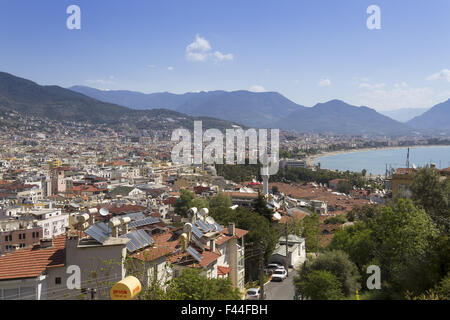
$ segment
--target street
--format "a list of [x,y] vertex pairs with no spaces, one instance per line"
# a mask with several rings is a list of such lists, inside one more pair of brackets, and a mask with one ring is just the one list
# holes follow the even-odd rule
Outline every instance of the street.
[[280,282],[270,282],[264,287],[267,299],[268,300],[293,300],[295,293],[295,288],[293,280],[297,272],[293,269],[289,269],[289,276],[284,281]]

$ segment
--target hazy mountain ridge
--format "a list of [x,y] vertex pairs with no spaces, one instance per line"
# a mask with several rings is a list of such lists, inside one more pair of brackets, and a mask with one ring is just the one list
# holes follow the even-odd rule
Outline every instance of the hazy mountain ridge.
[[450,98],[447,101],[437,104],[421,115],[414,118],[406,123],[410,126],[419,129],[426,129],[435,131],[450,132]]
[[399,109],[383,111],[378,112],[389,117],[397,121],[405,123],[417,116],[421,115],[426,112],[430,108],[403,108]]
[[[178,95],[170,95],[168,101],[158,103],[165,107],[171,107],[180,112],[196,116],[202,115],[241,123],[251,127],[265,127],[296,130],[302,132],[332,132],[342,134],[370,134],[393,135],[409,133],[412,129],[403,124],[377,112],[373,109],[366,107],[355,107],[338,100],[332,100],[326,103],[320,103],[312,107],[306,107],[297,104],[276,92],[263,92],[259,93],[242,90],[233,92],[219,91],[189,93]],[[155,106],[155,97],[161,98],[163,93],[145,94],[148,101],[147,106]],[[101,93],[108,95],[108,101],[119,101],[112,98],[114,94],[109,91]],[[181,105],[173,107],[174,96],[180,101],[185,100]],[[86,94],[90,93],[84,87],[75,87]]]
[[278,122],[275,125],[285,129],[294,129],[301,132],[315,132],[322,133],[326,132],[342,134],[395,135],[411,133],[411,129],[406,125],[392,119],[377,112],[373,109],[363,106],[359,107],[350,105],[340,100],[332,100],[324,103],[319,103],[312,107],[296,111]]
[[259,127],[264,127],[299,108],[305,108],[291,101],[280,94],[275,92],[266,92],[258,93],[242,90],[229,92],[220,90],[205,92],[177,94],[167,93],[155,93],[147,94],[129,91],[104,91],[82,86],[74,86],[69,89],[106,102],[121,104],[134,109],[142,109],[165,108],[188,114],[194,116],[207,116],[240,123],[250,126]]
[[17,77],[7,73],[0,72],[0,108],[6,110],[13,110],[27,116],[36,116],[61,121],[67,121],[97,123],[116,125],[127,123],[134,127],[154,129],[173,129],[181,127],[192,128],[194,120],[202,120],[205,128],[230,128],[236,123],[208,117],[194,117],[171,110],[164,109],[136,110],[115,104],[103,102],[74,91],[57,86],[42,86],[29,80]]

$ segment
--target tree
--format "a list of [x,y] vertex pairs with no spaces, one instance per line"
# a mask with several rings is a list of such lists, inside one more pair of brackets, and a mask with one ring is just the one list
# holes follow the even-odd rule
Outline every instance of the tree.
[[313,300],[339,300],[345,297],[341,289],[341,284],[338,279],[335,275],[328,271],[322,270],[315,270],[305,275],[302,279],[297,279],[296,283],[296,289],[304,296],[309,298]]
[[416,206],[419,206],[425,210],[432,218],[438,226],[444,227],[447,231],[450,230],[450,179],[443,179],[435,168],[426,167],[420,169],[414,173],[412,185],[411,185],[410,189],[412,193],[412,198]]
[[191,202],[195,197],[194,193],[192,191],[185,189],[183,189],[177,202],[174,206],[174,212],[182,216],[186,217],[188,209],[191,207]]
[[232,206],[232,202],[231,198],[227,195],[222,193],[218,193],[218,194],[214,196],[209,199],[209,206],[212,210],[212,208],[222,207],[226,207],[228,208]]
[[346,216],[342,215],[337,215],[326,219],[324,222],[326,223],[324,224],[343,224],[347,222],[347,220]]
[[272,189],[272,194],[278,194],[279,192],[279,188],[278,187],[274,185],[271,189]]
[[365,170],[364,168],[361,173],[363,177],[365,177],[367,172],[366,168]]
[[210,279],[200,273],[202,271],[191,268],[184,268],[182,271],[180,276],[169,281],[167,291],[167,296],[172,300],[238,300],[242,298],[238,288],[235,288],[229,278],[225,279]]
[[352,190],[352,185],[347,181],[339,181],[338,185],[337,186],[337,191],[341,193],[349,194],[350,190]]
[[305,240],[306,250],[309,252],[318,252],[320,248],[319,241],[319,234],[320,236],[319,227],[319,217],[317,213],[312,213],[304,218],[301,222],[302,224],[302,230],[301,235]]
[[360,289],[359,278],[360,280],[360,275],[356,266],[345,252],[341,251],[327,251],[317,256],[319,257],[311,262],[307,262],[300,272],[300,278],[303,279],[307,278],[308,274],[314,271],[327,271],[331,273],[339,280],[341,289],[344,295],[348,296],[355,293],[356,290]]
[[253,211],[257,212],[259,214],[264,217],[270,222],[272,222],[273,213],[272,210],[267,207],[267,203],[264,197],[261,193],[258,193],[258,197],[253,201],[252,205]]
[[391,292],[403,295],[406,290],[414,292],[421,292],[429,286],[426,276],[429,268],[428,259],[430,251],[438,235],[437,230],[433,222],[423,209],[416,208],[409,199],[399,199],[390,206],[384,206],[379,208],[375,217],[367,222],[369,228],[373,231],[372,235],[374,242],[374,256],[379,262],[385,281],[389,282]]

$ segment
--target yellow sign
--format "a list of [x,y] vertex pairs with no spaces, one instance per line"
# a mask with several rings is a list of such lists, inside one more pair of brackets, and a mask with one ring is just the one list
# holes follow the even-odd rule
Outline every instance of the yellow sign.
[[114,285],[110,290],[110,294],[111,300],[131,300],[137,296],[141,291],[142,287],[140,282],[137,278],[132,276],[128,276]]

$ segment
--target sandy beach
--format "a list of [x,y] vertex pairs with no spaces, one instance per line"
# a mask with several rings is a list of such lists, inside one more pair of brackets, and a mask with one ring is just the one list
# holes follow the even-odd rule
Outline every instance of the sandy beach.
[[401,146],[381,147],[363,148],[355,149],[351,149],[335,151],[327,152],[323,152],[319,154],[313,155],[306,158],[307,163],[311,165],[315,162],[314,161],[320,158],[338,155],[343,154],[358,152],[373,151],[380,150],[397,149],[418,148],[422,148],[445,147],[450,147],[449,145],[415,145],[411,146]]

